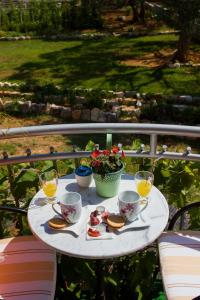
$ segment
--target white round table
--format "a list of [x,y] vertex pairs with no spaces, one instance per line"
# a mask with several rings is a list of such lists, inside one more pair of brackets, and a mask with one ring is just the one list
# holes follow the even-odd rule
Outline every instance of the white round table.
[[[105,259],[117,257],[133,253],[147,246],[156,240],[164,230],[168,222],[169,212],[168,205],[163,195],[157,188],[153,186],[149,199],[149,203],[145,209],[145,214],[150,218],[151,222],[150,226],[128,230],[115,235],[113,239],[89,240],[86,239],[86,222],[89,220],[85,220],[82,230],[78,236],[64,230],[54,230],[48,227],[48,220],[56,215],[52,208],[51,204],[44,204],[44,195],[41,190],[36,194],[29,205],[28,214],[28,219],[29,225],[34,235],[58,252],[70,256],[89,259]],[[104,205],[109,211],[117,208],[117,196],[112,198],[100,198],[96,193],[94,182],[92,184],[89,188],[80,188],[77,184],[73,174],[72,174],[59,179],[57,194],[57,200],[59,200],[59,195],[68,191],[73,191],[81,193],[82,199],[83,209],[95,210],[97,205]],[[120,186],[120,191],[127,190],[135,190],[134,176],[122,175],[122,178]]]

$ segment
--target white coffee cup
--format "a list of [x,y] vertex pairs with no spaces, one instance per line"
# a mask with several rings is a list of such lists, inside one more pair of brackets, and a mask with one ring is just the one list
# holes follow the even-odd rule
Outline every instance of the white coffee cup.
[[[59,202],[52,204],[52,207],[55,212],[60,215],[69,223],[77,223],[79,220],[81,216],[82,205],[81,196],[79,193],[73,192],[69,192],[64,194],[59,197]],[[61,213],[55,209],[55,205],[58,205],[56,204],[60,205],[61,211]]]
[[140,204],[141,202],[139,194],[137,192],[129,190],[128,190],[120,193],[119,192],[118,198],[118,202],[120,215],[124,217],[126,221],[132,222],[133,221],[136,219],[137,219],[139,213],[141,212],[142,208]]

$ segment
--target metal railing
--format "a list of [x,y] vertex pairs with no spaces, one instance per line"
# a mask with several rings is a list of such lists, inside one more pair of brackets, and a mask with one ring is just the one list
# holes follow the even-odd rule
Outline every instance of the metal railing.
[[[192,154],[191,147],[187,147],[184,152],[180,153],[177,152],[167,151],[167,146],[163,145],[161,151],[157,150],[158,146],[157,142],[159,136],[172,136],[193,137],[200,138],[200,126],[194,126],[171,125],[157,124],[139,124],[116,123],[92,124],[73,124],[51,125],[35,126],[18,128],[0,129],[0,140],[14,138],[39,136],[56,135],[68,135],[93,134],[105,134],[107,145],[112,145],[112,134],[132,134],[149,135],[149,150],[145,150],[145,146],[141,144],[141,148],[138,150],[126,151],[126,156],[141,158],[156,158],[186,160],[191,160],[196,161],[200,160],[200,154]],[[56,160],[73,158],[73,159],[90,156],[90,151],[75,151],[75,149],[70,152],[55,152],[54,148],[50,146],[50,152],[43,154],[32,154],[30,149],[27,149],[26,154],[22,156],[10,156],[10,158],[6,152],[3,152],[3,156],[0,160],[0,166],[20,163],[25,162],[30,162],[49,160]]]

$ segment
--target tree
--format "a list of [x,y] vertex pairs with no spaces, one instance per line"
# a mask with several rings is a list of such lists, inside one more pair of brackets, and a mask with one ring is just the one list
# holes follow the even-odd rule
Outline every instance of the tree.
[[100,7],[101,5],[99,0],[82,0],[81,3],[80,11],[81,23],[81,27],[84,28],[100,28],[102,25],[102,23],[100,11]]
[[64,0],[61,3],[61,26],[63,31],[68,30],[69,30],[70,26],[70,5],[68,1]]
[[52,0],[48,3],[49,5],[49,9],[51,13],[51,19],[53,26],[53,32],[55,32],[56,33],[61,31],[61,19],[60,4],[59,6],[56,0]]
[[9,2],[8,11],[7,9],[7,14],[9,21],[9,30],[14,31],[16,31],[16,33],[19,29],[20,18],[19,17],[19,12],[18,7],[15,6],[13,1],[11,0]]
[[144,23],[145,21],[145,2],[147,1],[143,0],[140,0],[140,11],[139,15],[140,21]]
[[39,27],[40,33],[46,34],[50,34],[52,32],[53,26],[51,15],[51,11],[49,9],[49,0],[42,0],[44,1],[40,1],[40,12]]
[[126,5],[130,5],[132,9],[133,15],[133,20],[132,18],[133,23],[137,23],[140,22],[144,23],[145,19],[145,2],[147,1],[143,0],[127,0],[126,3]]
[[176,52],[174,58],[182,62],[186,62],[188,59],[188,53],[191,40],[191,37],[197,21],[200,16],[200,0],[163,0],[162,2],[163,4],[164,18],[167,23],[175,28],[179,30],[179,38]]

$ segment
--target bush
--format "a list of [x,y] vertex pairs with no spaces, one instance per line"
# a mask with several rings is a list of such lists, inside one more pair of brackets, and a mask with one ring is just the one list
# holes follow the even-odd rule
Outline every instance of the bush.
[[77,0],[68,1],[62,1],[60,5],[56,0],[30,0],[25,6],[21,4],[17,6],[13,4],[11,0],[9,7],[0,7],[0,31],[15,31],[19,33],[27,33],[44,34],[46,35],[62,33],[71,29],[98,28],[102,27],[102,21],[100,11],[100,2],[97,0],[82,0],[81,3]]
[[100,90],[86,90],[85,92],[85,96],[87,100],[87,102],[86,106],[91,109],[92,108],[96,107],[100,109],[104,106],[103,105],[102,94]]

